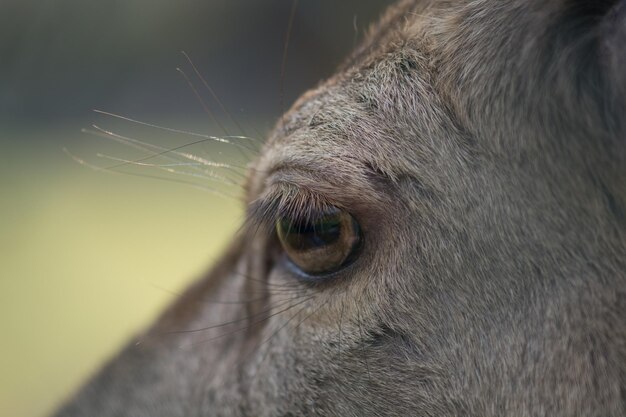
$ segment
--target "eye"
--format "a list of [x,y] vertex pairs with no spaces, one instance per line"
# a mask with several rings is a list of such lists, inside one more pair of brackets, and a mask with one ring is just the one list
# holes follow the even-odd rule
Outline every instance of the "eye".
[[361,241],[361,234],[359,225],[353,217],[345,211],[335,207],[331,207],[310,220],[300,221],[295,221],[285,218],[278,220],[276,226],[277,235],[286,254],[293,264],[303,272],[310,275],[321,275],[335,272],[350,263],[354,258]]

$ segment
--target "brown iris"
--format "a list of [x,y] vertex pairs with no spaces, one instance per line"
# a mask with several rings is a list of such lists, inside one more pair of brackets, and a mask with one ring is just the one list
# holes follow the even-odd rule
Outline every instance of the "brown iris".
[[359,245],[361,237],[359,225],[349,213],[333,206],[310,220],[302,221],[294,221],[285,218],[278,221],[276,227],[277,234],[285,252],[293,264],[306,274],[315,275],[320,275],[334,272],[344,266],[352,260]]

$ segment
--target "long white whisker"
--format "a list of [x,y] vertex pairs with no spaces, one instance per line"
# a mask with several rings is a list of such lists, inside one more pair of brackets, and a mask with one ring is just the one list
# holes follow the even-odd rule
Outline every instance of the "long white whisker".
[[239,130],[245,135],[245,132],[241,125],[237,122],[227,110],[225,106],[203,76],[201,74],[196,66],[188,54],[183,50],[181,52],[188,62],[193,70],[195,74],[200,80],[206,89],[217,103],[222,111]]
[[[211,166],[219,168],[234,168],[228,164],[216,163],[214,165],[208,165],[203,162],[183,162],[164,164],[159,164],[143,162],[138,160],[130,160],[118,157],[106,155],[107,159],[115,160],[127,164],[131,164],[140,166],[155,167],[202,167]],[[104,154],[98,154],[104,156]]]
[[196,182],[187,181],[174,178],[161,177],[147,174],[117,171],[105,167],[101,167],[90,163],[79,157],[73,154],[66,148],[62,148],[63,152],[65,153],[76,162],[82,165],[100,172],[106,172],[111,174],[124,175],[128,175],[155,179],[182,184],[225,198],[230,199],[237,199],[237,197],[224,192],[218,189],[195,183]]
[[[79,164],[87,167],[94,170],[102,172],[103,171],[108,171],[107,169],[100,167],[90,163],[79,157],[71,153],[67,148],[63,147],[62,149],[64,153],[72,159]],[[115,173],[117,173],[113,171],[109,172]]]
[[214,181],[216,181],[230,185],[237,185],[237,183],[226,177],[219,175],[207,170],[203,170],[204,174],[193,173],[185,171],[176,170],[170,167],[153,164],[139,162],[116,157],[100,153],[96,155],[101,158],[121,162],[125,165],[133,165],[151,167],[162,170],[169,173],[183,175]]
[[[92,125],[95,129],[109,138],[121,143],[128,144],[132,143],[135,148],[148,152],[153,152],[150,148],[159,151],[152,154],[134,161],[132,162],[141,162],[158,157],[167,157],[167,155],[176,155],[192,161],[201,163],[205,166],[219,168],[223,168],[232,170],[237,173],[236,169],[242,169],[242,168],[227,164],[211,161],[186,152],[180,152],[176,150],[187,146],[191,146],[199,142],[193,142],[173,148],[167,148],[149,143],[136,139],[120,135],[110,131],[108,131],[96,125]],[[176,160],[170,156],[169,159]],[[119,166],[127,164],[123,163]],[[108,167],[111,169],[116,167]]]
[[222,137],[213,136],[195,132],[177,129],[165,127],[131,118],[113,113],[107,112],[102,110],[94,109],[93,111],[97,113],[116,118],[138,124],[149,127],[185,135],[199,137],[209,140],[212,140],[237,146],[237,144],[228,139],[243,139],[253,141],[257,141],[257,138],[239,135],[229,135]]
[[176,68],[176,71],[182,76],[197,99],[206,113],[212,121],[214,123],[219,126],[226,135],[230,135],[226,128],[222,125],[208,106],[187,74],[180,68]]
[[[238,185],[238,181],[245,175],[227,164],[214,163],[216,164],[210,164],[211,161],[203,160],[202,166],[190,164],[189,168],[194,170],[201,175],[192,175],[191,173],[174,170],[165,170],[168,172],[208,179],[215,181],[213,178],[220,180],[219,182],[226,183],[230,185]],[[83,131],[89,133],[109,139],[146,152],[153,152],[152,149],[161,151],[159,157],[172,161],[176,163],[180,163],[180,161],[171,155],[181,156],[188,159],[194,156],[190,154],[173,151],[169,153],[162,150],[167,149],[156,145],[151,144],[132,138],[123,136],[103,129],[93,125],[97,131],[83,129]],[[125,159],[119,158],[122,162],[112,166],[106,167],[107,170],[111,170],[127,165],[138,165],[142,162],[156,156],[156,154],[133,161]],[[202,169],[208,166],[212,167],[226,169],[231,173],[236,175],[239,179],[234,179],[223,175],[219,175],[208,169]],[[115,160],[117,158],[101,155],[99,156]],[[206,178],[206,175],[210,176],[211,178]]]

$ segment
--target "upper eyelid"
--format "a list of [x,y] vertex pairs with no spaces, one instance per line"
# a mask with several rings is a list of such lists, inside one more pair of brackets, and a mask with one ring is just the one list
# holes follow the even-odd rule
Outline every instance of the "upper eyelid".
[[294,184],[285,182],[275,182],[261,197],[254,200],[248,204],[247,211],[247,221],[249,225],[257,228],[262,227],[272,228],[279,219],[287,217],[293,221],[310,219],[317,213],[323,212],[325,208],[333,206],[324,196]]
[[[335,183],[331,182],[328,175],[320,178],[319,174],[308,167],[278,165],[267,171],[266,186],[260,196],[250,202],[247,207],[246,223],[249,228],[256,229],[263,228],[272,229],[278,219],[287,216],[294,220],[306,220],[316,213],[322,213],[324,209],[332,206],[347,210],[351,212],[350,207],[357,203],[362,203],[365,195],[369,206],[376,201],[382,203],[388,199],[384,190],[379,189],[380,181],[387,183],[392,180],[386,176],[381,177],[379,172],[366,163],[361,174],[368,176],[366,181],[356,179],[350,187],[335,185],[340,182],[345,182],[345,178],[337,179]],[[341,189],[340,193],[332,192],[336,189]]]

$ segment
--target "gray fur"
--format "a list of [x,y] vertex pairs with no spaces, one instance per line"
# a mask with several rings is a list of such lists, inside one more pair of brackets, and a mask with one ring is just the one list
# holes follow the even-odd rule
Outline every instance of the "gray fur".
[[[364,230],[364,247],[357,261],[318,286],[299,281],[274,254],[280,249],[272,235],[252,232],[237,239],[216,269],[172,306],[138,344],[131,344],[96,377],[57,416],[343,416],[626,416],[626,69],[626,1],[525,0],[403,1],[388,12],[336,75],[303,96],[281,120],[252,169],[247,185],[248,203],[275,194],[280,187],[297,187],[351,212]],[[231,325],[167,337],[162,333],[234,321]],[[234,293],[250,303],[230,305],[210,304],[205,299],[232,299]]]

